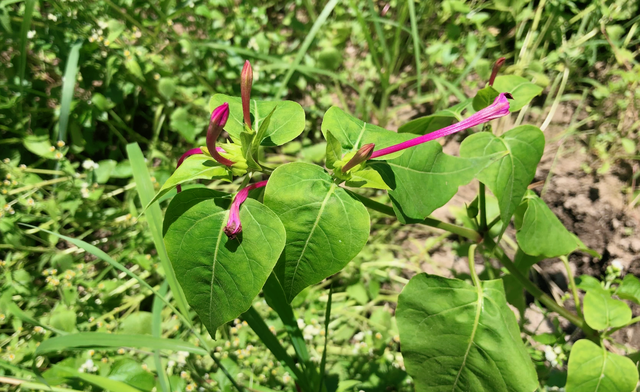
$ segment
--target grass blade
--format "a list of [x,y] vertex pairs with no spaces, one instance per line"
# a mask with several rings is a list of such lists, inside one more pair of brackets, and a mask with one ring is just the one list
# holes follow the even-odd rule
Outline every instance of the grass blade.
[[[152,336],[160,339],[162,330],[161,325],[162,321],[161,314],[163,307],[163,303],[155,296],[152,308]],[[154,352],[154,361],[156,369],[158,375],[158,379],[162,392],[170,392],[169,382],[166,374],[162,366],[160,354],[160,350],[156,349]],[[158,296],[165,296],[167,292],[168,284],[166,280],[160,288],[158,292]]]
[[[389,67],[391,61],[391,57],[387,43],[384,35],[384,31],[380,23],[376,20],[374,20],[374,27],[376,31],[376,35],[377,35],[380,42],[381,48],[383,49],[384,61],[385,67]],[[368,4],[370,12],[373,17],[377,15],[375,11],[374,4],[372,0],[368,0]]]
[[414,55],[416,63],[416,73],[417,91],[417,95],[420,96],[421,94],[421,68],[420,57],[420,39],[418,35],[416,15],[415,11],[414,0],[407,0],[409,12],[411,27],[411,33],[413,41],[414,47]]
[[58,126],[58,140],[65,141],[69,118],[71,103],[75,87],[78,68],[79,51],[83,43],[79,42],[72,46],[71,50],[68,57],[63,81],[61,103],[60,114]]
[[[20,96],[22,97],[24,90],[24,81],[26,69],[27,47],[28,39],[27,35],[29,31],[31,25],[31,21],[36,2],[36,0],[26,0],[24,14],[22,23],[21,28],[20,36],[21,38],[19,74],[20,78]],[[22,107],[20,104],[20,108]]]
[[338,0],[330,0],[325,6],[323,10],[309,32],[298,51],[295,58],[275,95],[276,100],[280,99],[291,77],[301,62],[317,33],[324,23],[338,2]]
[[327,349],[327,345],[329,333],[329,326],[331,310],[332,300],[332,284],[329,289],[329,292],[325,317],[325,335],[324,348],[321,360],[320,369],[320,380],[319,384],[320,384],[319,392],[322,392],[322,388],[324,380],[325,374],[326,363]]
[[[178,307],[186,317],[188,314],[189,307],[185,295],[175,276],[175,272],[170,261],[163,241],[162,232],[162,215],[160,207],[156,202],[145,210],[145,214],[157,252],[160,258],[170,288],[176,300]],[[153,198],[155,194],[154,190],[143,154],[137,143],[133,143],[126,146],[127,152],[133,172],[134,179],[136,183],[136,187],[142,207],[146,206]]]
[[139,390],[123,382],[110,379],[102,376],[84,373],[68,367],[59,366],[55,366],[52,368],[67,374],[72,377],[77,378],[99,387],[107,391],[118,392],[140,392]]
[[292,342],[292,344],[300,361],[304,364],[305,368],[313,373],[315,373],[302,333],[299,328],[292,308],[287,300],[283,289],[275,274],[272,272],[263,288],[266,300],[269,306],[274,309],[280,318]]
[[296,365],[293,359],[288,354],[277,338],[269,329],[262,318],[252,305],[246,312],[241,315],[242,319],[246,320],[249,325],[273,355],[291,371],[296,381],[304,391],[310,391],[308,381]]
[[208,355],[207,351],[190,343],[174,339],[166,339],[148,335],[118,334],[114,334],[95,332],[82,332],[79,333],[56,337],[45,340],[38,346],[35,352],[36,356],[56,351],[63,350],[88,348],[99,349],[109,348],[118,349],[123,347],[138,348],[144,348],[160,350],[184,351],[200,355]]
[[4,377],[0,376],[0,384],[6,384],[18,386],[22,389],[31,390],[42,390],[52,392],[83,392],[78,390],[58,387],[54,387],[39,383],[19,379],[10,377]]

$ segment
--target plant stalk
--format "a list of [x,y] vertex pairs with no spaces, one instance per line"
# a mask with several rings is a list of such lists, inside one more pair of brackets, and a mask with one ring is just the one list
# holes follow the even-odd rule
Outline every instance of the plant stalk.
[[567,272],[567,276],[574,300],[577,315],[582,318],[583,317],[581,309],[580,300],[574,277],[567,258],[565,255],[560,257],[564,265]]
[[481,181],[479,184],[479,199],[480,221],[480,232],[487,232],[487,227],[486,204],[486,195],[485,186]]

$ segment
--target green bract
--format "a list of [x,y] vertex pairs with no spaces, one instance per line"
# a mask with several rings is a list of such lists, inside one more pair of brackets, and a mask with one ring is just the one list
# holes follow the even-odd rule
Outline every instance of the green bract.
[[254,298],[258,294],[276,263],[284,247],[285,241],[285,230],[278,217],[267,207],[252,199],[246,200],[239,211],[243,229],[242,235],[232,240],[225,235],[223,230],[227,222],[230,199],[218,197],[218,192],[205,189],[191,189],[178,194],[172,201],[166,213],[164,225],[164,238],[168,254],[180,283],[190,304],[194,308],[213,337],[217,328],[224,323],[233,319],[249,308]]
[[286,247],[275,271],[284,289],[287,299],[290,301],[305,288],[341,270],[350,260],[354,258],[366,243],[369,235],[369,214],[364,206],[347,194],[345,190],[337,186],[323,169],[317,166],[303,163],[292,163],[280,167],[274,171],[267,185],[264,198],[265,205],[275,212],[282,221],[286,229]]
[[428,391],[451,391],[458,392],[477,391],[508,392],[513,391],[532,392],[537,386],[536,372],[523,344],[518,326],[513,313],[506,302],[501,280],[482,281],[482,287],[474,287],[462,281],[422,273],[413,277],[400,294],[396,314],[405,364],[408,373],[414,378],[417,392]]

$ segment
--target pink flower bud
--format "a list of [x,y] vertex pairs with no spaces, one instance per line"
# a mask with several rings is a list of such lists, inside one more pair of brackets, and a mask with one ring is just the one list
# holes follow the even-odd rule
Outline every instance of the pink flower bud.
[[238,234],[242,231],[242,227],[239,215],[239,209],[242,204],[247,199],[249,191],[258,188],[263,187],[267,185],[267,180],[251,184],[239,191],[234,198],[230,208],[229,216],[227,224],[224,230],[225,234],[231,239],[235,239]]
[[215,144],[227,121],[229,116],[229,106],[227,102],[214,109],[212,113],[206,137],[206,143],[210,154],[216,161],[226,166],[232,166],[233,162],[223,157],[219,154]]
[[373,151],[375,144],[371,143],[362,146],[346,165],[342,167],[342,172],[344,173],[351,169],[357,165],[369,159]]
[[492,73],[488,84],[493,87],[493,84],[498,73],[500,69],[504,63],[506,59],[504,57],[500,57],[495,63],[493,67]]
[[[186,158],[192,155],[201,154],[203,154],[202,149],[198,147],[199,148],[194,148],[189,150],[182,155],[179,159],[176,168],[180,167]],[[177,185],[176,189],[179,194],[181,191],[181,185]]]
[[500,93],[491,105],[477,112],[473,115],[459,122],[444,128],[386,148],[373,152],[371,159],[394,153],[426,142],[458,132],[509,114],[509,103],[507,99],[512,97],[507,93]]
[[253,79],[253,73],[252,68],[249,61],[247,60],[244,65],[241,75],[241,96],[243,111],[244,121],[247,125],[249,129],[251,129],[250,106],[250,98]]

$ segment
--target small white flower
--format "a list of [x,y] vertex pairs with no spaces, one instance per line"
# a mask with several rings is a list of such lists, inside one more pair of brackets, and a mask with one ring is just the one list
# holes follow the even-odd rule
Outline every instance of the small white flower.
[[297,318],[297,324],[300,329],[303,329],[306,325],[303,319],[299,318],[298,320]]
[[554,367],[557,363],[557,355],[551,346],[545,346],[544,351],[546,360],[550,362]]
[[53,14],[48,14],[47,18],[52,21],[55,22],[57,21],[57,17]]
[[611,265],[615,271],[619,272],[623,271],[624,267],[622,263],[619,259],[616,259],[612,261]]
[[353,336],[353,339],[356,341],[362,341],[364,337],[364,333],[362,332],[361,332],[357,333],[357,334]]
[[99,164],[95,162],[90,159],[86,159],[88,160],[83,161],[82,166],[85,170],[94,170],[98,168],[99,166]]
[[30,30],[29,32],[28,30],[27,37],[29,39],[33,39],[35,37],[36,33],[36,31],[34,30]]

